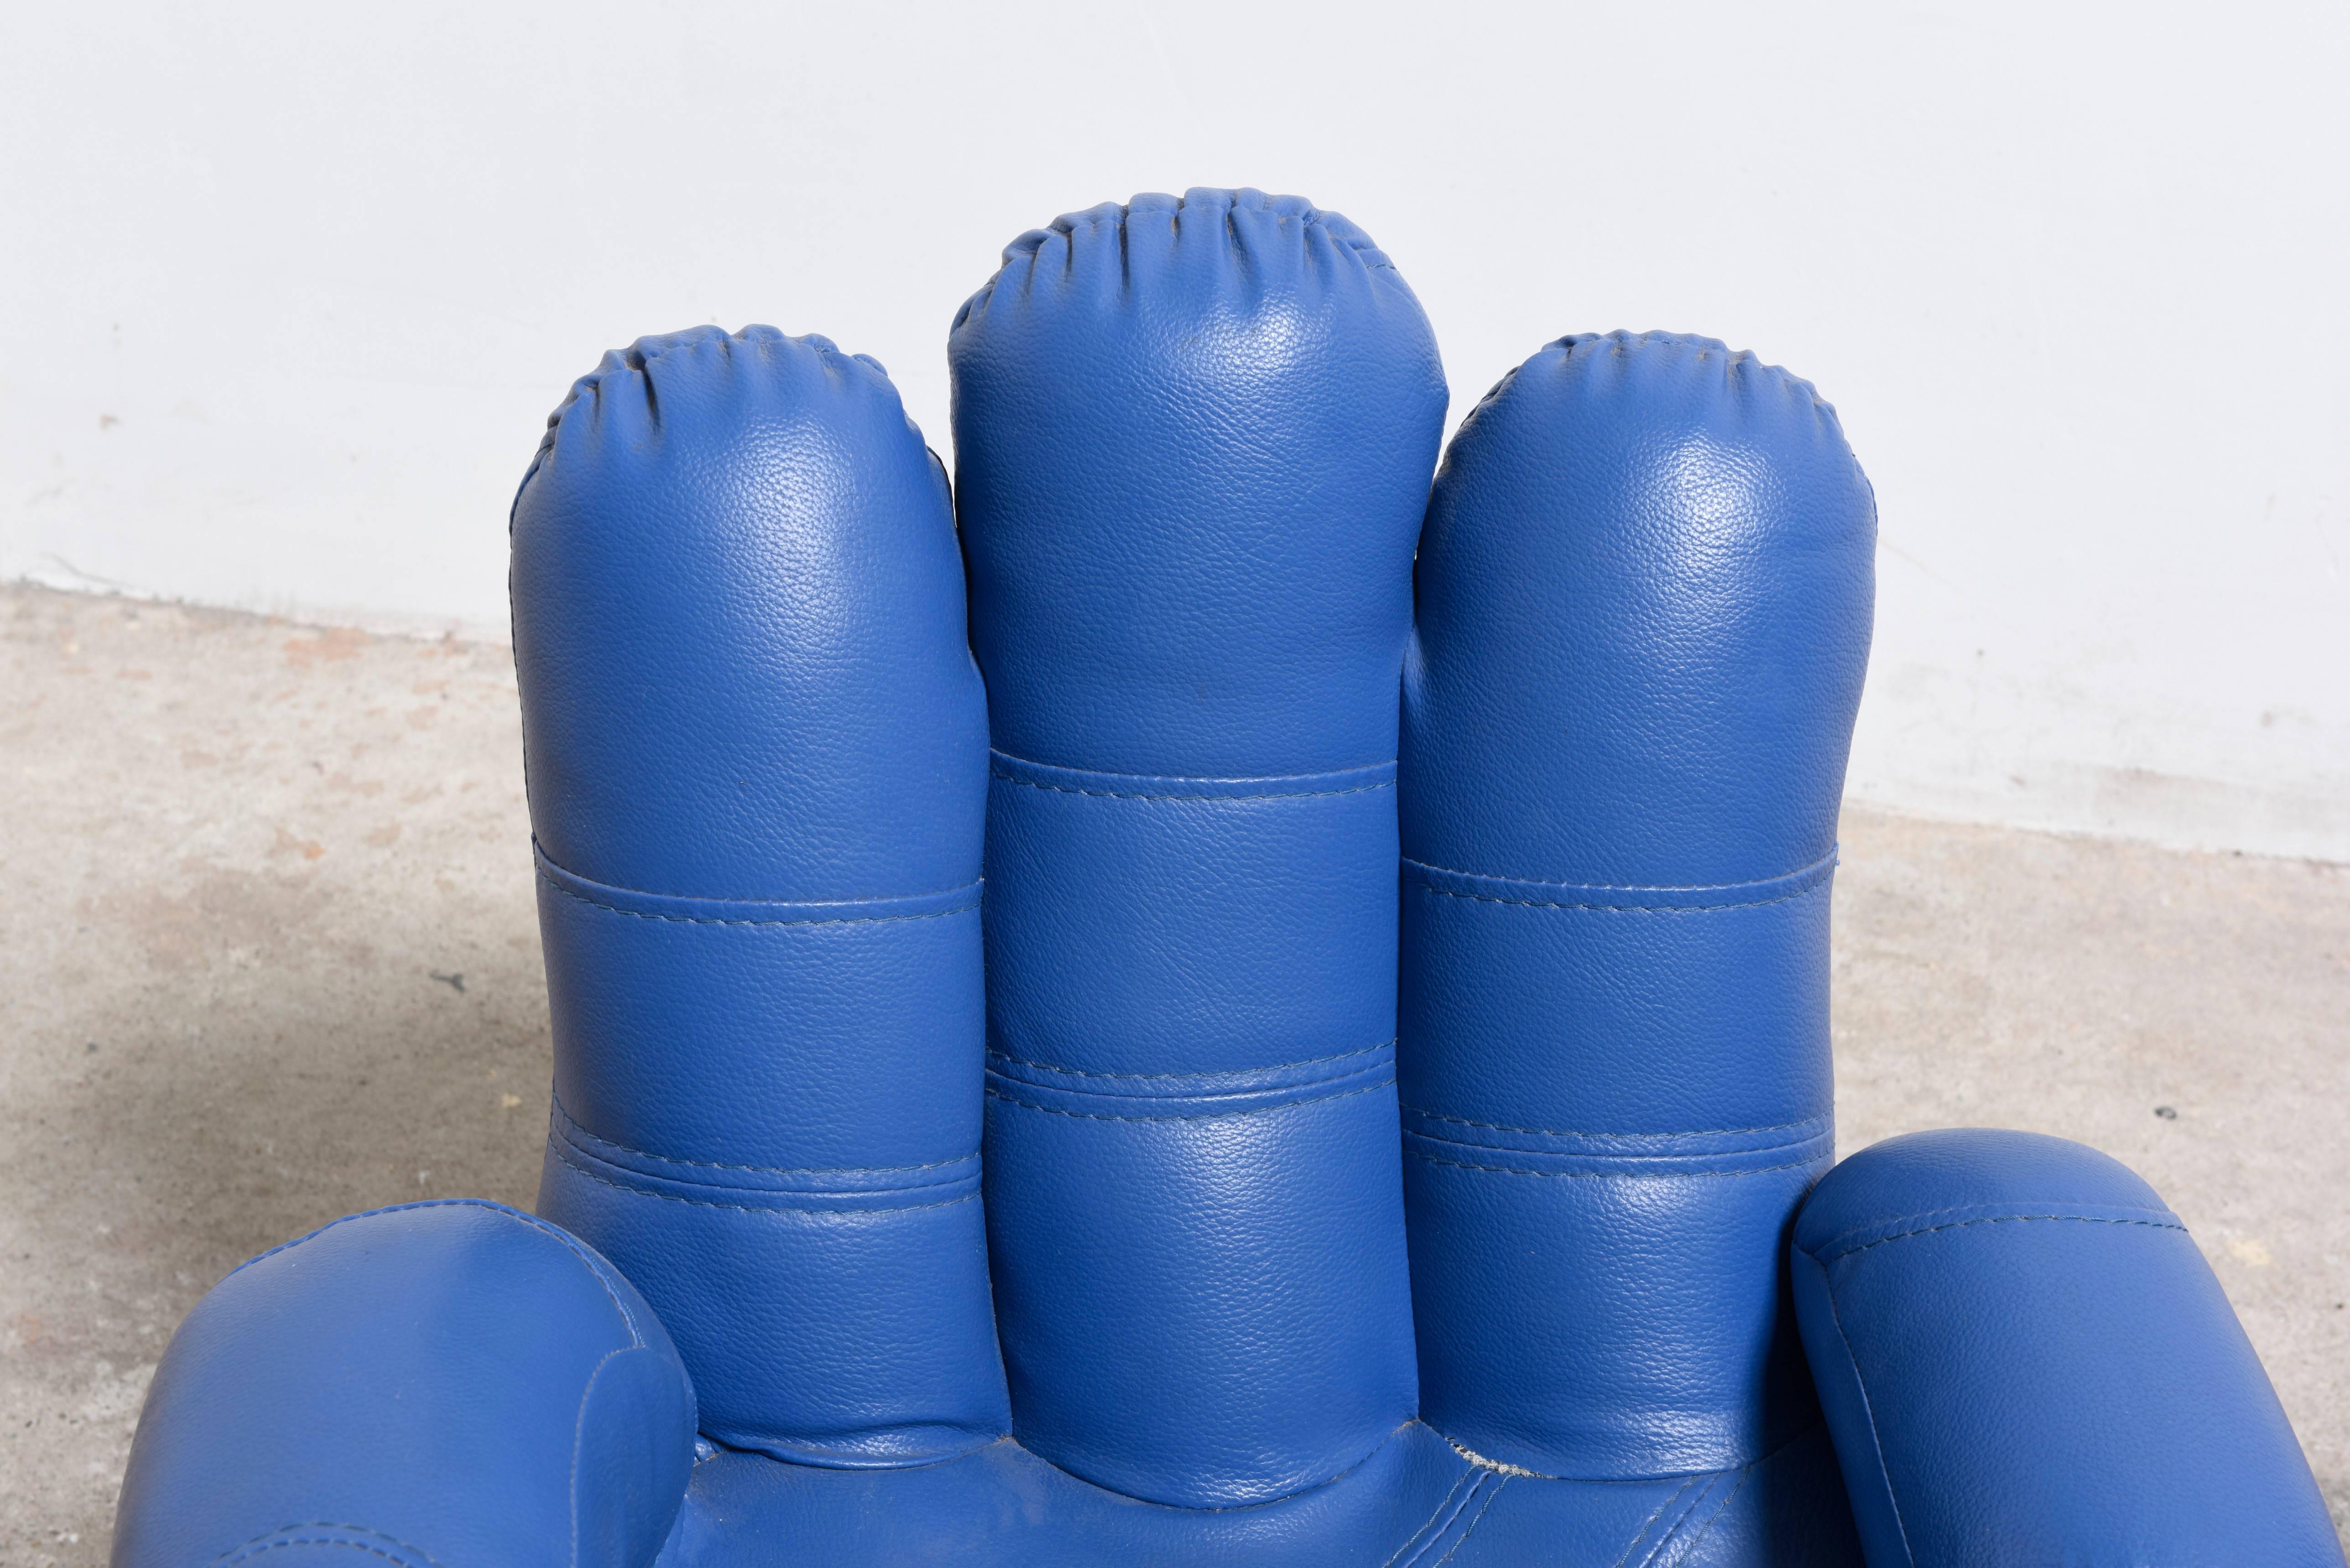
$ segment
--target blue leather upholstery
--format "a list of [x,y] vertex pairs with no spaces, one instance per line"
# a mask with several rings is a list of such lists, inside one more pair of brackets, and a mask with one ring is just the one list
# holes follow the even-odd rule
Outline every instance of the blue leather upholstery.
[[180,1327],[154,1377],[132,1450],[117,1522],[114,1562],[125,1565],[234,1563],[267,1553],[273,1568],[381,1560],[401,1568],[490,1563],[521,1568],[641,1568],[670,1533],[693,1460],[694,1390],[664,1329],[635,1288],[605,1261],[551,1224],[494,1203],[449,1200],[378,1210],[339,1220],[243,1264],[206,1295]]
[[1008,1419],[990,1311],[979,1189],[983,999],[978,886],[986,770],[984,697],[963,636],[962,587],[944,479],[880,369],[816,338],[707,328],[641,341],[582,379],[555,417],[513,511],[513,617],[556,1047],[554,1113],[539,1207],[641,1282],[696,1377],[704,1431],[724,1443],[820,1464],[900,1463],[944,1457],[994,1439]]
[[993,766],[987,835],[989,1245],[1016,1436],[1036,1453],[1089,1481],[1153,1501],[1204,1508],[1265,1501],[1324,1481],[1362,1460],[1416,1406],[1394,1117],[1396,689],[1409,625],[1411,558],[1447,397],[1431,334],[1409,286],[1362,232],[1294,198],[1201,191],[1093,209],[1019,238],[951,333],[960,514],[970,570],[972,644],[988,681]]
[[1826,932],[1835,818],[1871,627],[1875,512],[1832,411],[1806,383],[1708,338],[1621,334],[1561,339],[1516,369],[1463,421],[1435,487],[1419,563],[1419,628],[1404,683],[1401,1094],[1423,1417],[1477,1453],[1550,1475],[1616,1480],[1736,1468],[1760,1459],[1817,1420],[1783,1299],[1784,1226],[1833,1154]]
[[416,1568],[1142,1564],[1752,1568],[1780,1564],[2195,1561],[2333,1562],[2306,1470],[2215,1284],[2155,1199],[2107,1161],[2041,1139],[1901,1140],[1855,1158],[1795,1211],[1830,1155],[1825,937],[1834,823],[1868,634],[1872,502],[1832,416],[1805,384],[1703,338],[1571,337],[1535,355],[1466,422],[1428,502],[1445,386],[1418,303],[1362,232],[1295,199],[1204,190],[1079,213],[1019,240],[952,329],[962,560],[946,484],[878,365],[764,328],[647,338],[582,380],[553,421],[513,513],[515,630],[556,1060],[541,1220],[485,1204],[421,1205],[344,1220],[233,1273],[185,1323],[158,1376],[121,1500],[120,1568],[225,1568],[265,1552]]
[[1914,1134],[1880,1142],[1840,1165],[1806,1200],[1794,1235],[1794,1300],[1871,1566],[2257,1563],[2268,1568],[2338,1568],[2345,1559],[2323,1500],[2259,1361],[2195,1242],[2154,1191],[2119,1163],[2074,1142],[2024,1133],[1975,1129]]
[[1323,1568],[1333,1563],[1378,1568],[1515,1568],[1528,1564],[1721,1568],[1831,1563],[1817,1548],[1850,1528],[1835,1489],[1835,1461],[1821,1428],[1751,1469],[1634,1481],[1547,1480],[1471,1464],[1423,1423],[1403,1424],[1360,1463],[1326,1484],[1263,1504],[1211,1511],[1159,1507],[1087,1484],[1008,1440],[944,1465],[889,1471],[825,1471],[723,1454],[699,1467],[662,1568],[782,1568],[800,1564],[957,1563],[1021,1568]]

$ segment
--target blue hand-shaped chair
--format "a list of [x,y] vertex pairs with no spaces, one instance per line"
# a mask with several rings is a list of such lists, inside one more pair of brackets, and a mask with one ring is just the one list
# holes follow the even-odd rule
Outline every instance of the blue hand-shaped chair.
[[120,1502],[117,1564],[477,1568],[1126,1564],[2334,1564],[2343,1560],[2307,1467],[2247,1340],[2178,1219],[2116,1163],[2055,1138],[1973,1130],[1892,1139],[1833,1168],[1826,941],[1838,800],[1871,627],[1874,502],[1830,410],[1805,382],[1703,337],[1570,337],[1540,350],[1477,406],[1435,472],[1447,392],[1427,320],[1389,259],[1348,222],[1290,198],[1200,190],[1087,211],[1022,237],[953,323],[954,490],[879,366],[818,338],[698,329],[609,355],[557,410],[514,506],[512,597],[556,1067],[539,1216],[485,1202],[422,1203],[343,1219],[236,1270],[187,1319],[155,1379]]

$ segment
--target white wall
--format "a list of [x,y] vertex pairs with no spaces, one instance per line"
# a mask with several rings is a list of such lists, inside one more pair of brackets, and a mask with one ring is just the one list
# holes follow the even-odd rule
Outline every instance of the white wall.
[[2350,859],[2350,9],[2333,4],[2219,7],[2013,5],[1629,7],[1233,5],[138,6],[10,6],[0,43],[0,574],[374,624],[503,632],[504,513],[546,411],[605,347],[699,321],[823,331],[889,364],[920,423],[945,444],[944,328],[1008,237],[1060,212],[1139,191],[1232,182],[1301,192],[1357,218],[1396,255],[1437,323],[1461,412],[1508,366],[1562,331],[1658,327],[1706,330],[1811,376],[1840,408],[1883,509],[1879,635],[1853,779],[1859,797],[1939,813]]

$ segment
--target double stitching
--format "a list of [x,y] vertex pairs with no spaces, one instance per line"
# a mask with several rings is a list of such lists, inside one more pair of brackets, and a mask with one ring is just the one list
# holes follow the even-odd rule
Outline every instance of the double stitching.
[[1421,1542],[1419,1551],[1422,1553],[1442,1532],[1440,1518],[1447,1527],[1453,1518],[1457,1518],[1459,1510],[1454,1508],[1451,1518],[1445,1517],[1448,1510],[1465,1487],[1473,1487],[1483,1472],[1472,1465],[1458,1477],[1429,1517],[1380,1567],[1398,1568],[1406,1551],[1412,1551],[1415,1542]]
[[1573,903],[1517,899],[1467,893],[1435,888],[1422,883],[1422,890],[1435,896],[1486,903],[1539,909],[1577,911],[1684,915],[1700,915],[1733,909],[1763,908],[1800,900],[1812,896],[1814,889],[1748,903],[1698,906],[1672,905],[1640,905],[1612,903]]
[[[1118,1073],[1075,1068],[1014,1057],[1000,1053],[991,1053],[991,1057],[1007,1064],[1057,1075],[1130,1081],[1215,1077],[1220,1075],[1209,1073]],[[1343,1061],[1356,1057],[1374,1055],[1398,1044],[1398,1040],[1392,1037],[1373,1046],[1324,1056],[1241,1070],[1244,1074],[1274,1073]]]
[[1607,1137],[1637,1137],[1676,1138],[1743,1135],[1767,1132],[1792,1131],[1799,1128],[1821,1127],[1827,1118],[1816,1116],[1789,1123],[1727,1128],[1698,1129],[1664,1134],[1606,1134],[1582,1130],[1526,1127],[1482,1121],[1439,1113],[1409,1105],[1402,1108],[1422,1117],[1481,1129],[1523,1135],[1575,1138]]
[[1561,1134],[1505,1130],[1492,1137],[1450,1137],[1414,1125],[1429,1114],[1404,1105],[1402,1135],[1404,1152],[1424,1162],[1460,1168],[1534,1176],[1661,1179],[1744,1176],[1818,1166],[1831,1152],[1832,1121],[1825,1116],[1761,1131],[1776,1135],[1766,1141],[1709,1131],[1648,1134]]
[[1182,1073],[1120,1074],[1062,1068],[990,1052],[985,1084],[991,1097],[1027,1108],[1105,1121],[1167,1121],[1197,1120],[1268,1112],[1374,1090],[1391,1090],[1395,1080],[1393,1040],[1371,1047],[1271,1066]]
[[[1741,1470],[1738,1480],[1723,1495],[1721,1501],[1694,1533],[1685,1538],[1688,1547],[1682,1557],[1685,1562],[1744,1489],[1752,1478],[1754,1467],[1751,1464]],[[1672,1543],[1668,1541],[1659,1542],[1660,1546]]]
[[694,1160],[638,1147],[596,1134],[571,1116],[558,1099],[552,1102],[554,1113],[562,1120],[565,1136],[575,1133],[587,1141],[649,1159],[695,1168],[759,1175],[889,1175],[936,1169],[968,1162],[974,1156],[963,1155],[939,1161],[880,1168],[834,1167],[817,1168],[785,1168]]
[[1406,857],[1399,859],[1404,877],[1435,896],[1509,906],[1594,912],[1694,914],[1769,907],[1808,898],[1829,884],[1838,856],[1834,848],[1821,859],[1783,875],[1754,881],[1715,885],[1632,885],[1555,883],[1470,872]]
[[1393,1085],[1391,1075],[1369,1085],[1336,1091],[1331,1094],[1242,1108],[1175,1113],[1154,1116],[1120,1115],[1100,1112],[1087,1112],[1048,1106],[1010,1095],[991,1083],[985,1090],[989,1097],[1044,1113],[1086,1119],[1117,1122],[1154,1122],[1207,1120],[1269,1114],[1375,1092]]
[[1542,1170],[1512,1166],[1490,1165],[1450,1158],[1412,1148],[1407,1141],[1405,1153],[1428,1164],[1485,1172],[1558,1179],[1620,1179],[1624,1178],[1720,1179],[1752,1176],[1784,1170],[1808,1168],[1821,1162],[1815,1158],[1762,1167],[1724,1170],[1668,1168],[1647,1170]]
[[991,749],[991,776],[1006,783],[1066,794],[1153,802],[1260,802],[1271,800],[1329,798],[1394,788],[1398,774],[1397,763],[1391,759],[1371,764],[1309,774],[1238,776],[1120,774],[1042,763]]
[[[586,1168],[576,1160],[559,1138],[549,1146],[558,1161],[583,1178],[628,1195],[709,1209],[766,1215],[784,1213],[899,1213],[949,1207],[976,1199],[980,1193],[975,1189],[962,1196],[931,1203],[858,1206],[830,1204],[815,1207],[781,1203],[768,1207],[724,1203],[619,1183]],[[792,1197],[799,1194],[779,1193],[778,1197]]]
[[1336,790],[1280,792],[1241,794],[1147,794],[1083,788],[1023,778],[992,767],[991,776],[1003,782],[1034,789],[1095,797],[1158,802],[1177,801],[1262,801],[1265,800],[1328,798],[1397,787],[1393,779]]
[[[1510,898],[1440,888],[1419,879],[1420,890],[1434,896],[1483,903],[1556,910],[1651,914],[1698,915],[1769,907],[1798,901],[1814,896],[1824,884],[1814,884],[1801,890],[1770,898],[1745,901],[1702,904],[1647,904],[1594,901],[1580,902]],[[1649,889],[1626,889],[1629,891],[1646,891]]]
[[1451,1549],[1430,1568],[1442,1568],[1442,1564],[1449,1562],[1468,1541],[1502,1492],[1516,1478],[1502,1477],[1485,1491],[1483,1503]]
[[[1692,1487],[1707,1478],[1701,1474],[1690,1476],[1663,1499],[1637,1530],[1612,1568],[1625,1568],[1635,1552],[1672,1505],[1685,1496]],[[1667,1525],[1666,1530],[1669,1537],[1672,1526]]]
[[1476,1511],[1439,1557],[1426,1568],[1440,1568],[1451,1561],[1471,1536],[1484,1516],[1513,1478],[1475,1467],[1471,1473],[1475,1480],[1451,1515],[1409,1559],[1400,1559],[1400,1552],[1389,1560],[1388,1568],[1419,1568],[1429,1551],[1439,1545],[1471,1503],[1482,1499]]

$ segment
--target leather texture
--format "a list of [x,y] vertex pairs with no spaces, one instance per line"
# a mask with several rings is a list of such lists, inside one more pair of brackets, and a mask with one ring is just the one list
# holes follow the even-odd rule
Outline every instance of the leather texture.
[[983,1010],[979,899],[986,764],[984,696],[964,638],[962,579],[945,480],[879,367],[816,338],[706,328],[641,341],[582,379],[555,416],[512,514],[514,626],[556,1054],[553,1117],[539,1208],[641,1282],[696,1377],[704,1432],[725,1443],[819,1464],[904,1463],[956,1454],[1002,1435],[1008,1418],[990,1307],[978,1181]]
[[2305,1468],[2217,1286],[2159,1203],[2111,1162],[2050,1140],[1975,1133],[1880,1145],[1803,1197],[1829,1159],[1825,921],[1842,766],[1869,635],[1872,501],[1830,412],[1806,384],[1705,338],[1568,337],[1531,358],[1466,421],[1429,497],[1446,390],[1429,325],[1389,260],[1348,222],[1293,198],[1198,190],[1079,213],[1019,239],[952,327],[956,493],[873,362],[763,327],[647,337],[581,380],[554,418],[512,514],[514,623],[556,1063],[540,1219],[484,1203],[423,1204],[342,1220],[234,1272],[186,1320],[157,1375],[120,1505],[120,1568],[382,1561],[405,1568],[1146,1564],[1760,1568],[1764,1564],[2332,1562]]
[[1833,414],[1808,384],[1710,338],[1619,334],[1563,338],[1514,370],[1462,423],[1436,483],[1418,565],[1418,629],[1403,687],[1400,1088],[1424,1418],[1478,1454],[1550,1475],[1615,1480],[1742,1467],[1817,1420],[1785,1301],[1784,1227],[1833,1155],[1827,929],[1835,824],[1873,615],[1874,501]]
[[[1547,1480],[1471,1464],[1422,1422],[1402,1424],[1357,1464],[1327,1482],[1267,1503],[1214,1511],[1159,1507],[1087,1484],[1008,1440],[942,1465],[888,1471],[828,1472],[723,1453],[698,1468],[661,1568],[796,1568],[800,1564],[984,1564],[1013,1568],[1321,1568],[1336,1563],[1387,1568],[1516,1568],[1528,1564],[1711,1568],[1822,1563],[1815,1547],[1844,1523],[1833,1455],[1823,1428],[1749,1469],[1627,1482]],[[1802,1511],[1825,1501],[1835,1512],[1825,1521]]]
[[1153,1502],[1204,1508],[1262,1502],[1323,1482],[1360,1462],[1417,1404],[1394,1114],[1396,691],[1409,627],[1411,561],[1447,398],[1432,334],[1402,277],[1358,229],[1297,199],[1201,190],[1093,209],[1021,237],[953,324],[949,349],[973,647],[987,680],[993,764],[987,828],[988,1237],[1016,1437],[1078,1478]]
[[2029,1564],[2257,1563],[2280,1568],[2340,1568],[2345,1557],[2318,1489],[2258,1358],[2192,1237],[2147,1185],[2112,1158],[2064,1139],[2017,1132],[1965,1128],[1892,1137],[1845,1161],[1807,1199],[1793,1236],[1795,1302],[1871,1568],[2023,1568]]
[[182,1324],[158,1369],[134,1439],[118,1515],[113,1561],[120,1568],[183,1568],[267,1557],[273,1568],[312,1560],[347,1565],[373,1559],[405,1568],[474,1563],[556,1568],[641,1568],[669,1536],[694,1460],[694,1392],[674,1346],[641,1295],[607,1262],[550,1223],[494,1203],[443,1200],[346,1218],[248,1262],[213,1288]]

